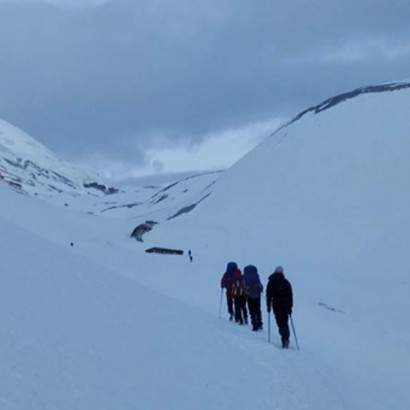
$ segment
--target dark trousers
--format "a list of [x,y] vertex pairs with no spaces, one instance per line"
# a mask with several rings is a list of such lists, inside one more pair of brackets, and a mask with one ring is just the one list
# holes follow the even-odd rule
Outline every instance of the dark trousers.
[[261,305],[261,301],[259,296],[258,298],[254,299],[248,298],[248,303],[249,313],[251,318],[251,322],[253,327],[253,330],[257,330],[262,329],[262,322]]
[[279,333],[281,337],[282,343],[289,340],[290,334],[290,332],[288,322],[288,314],[287,310],[279,309],[275,309],[274,312],[275,318],[278,328]]
[[248,317],[246,305],[246,299],[243,297],[234,297],[235,318],[235,321],[241,324],[246,323],[247,323]]
[[228,312],[231,315],[229,316],[233,316],[234,315],[233,304],[233,299],[231,295],[228,295],[228,293],[226,293],[227,304]]

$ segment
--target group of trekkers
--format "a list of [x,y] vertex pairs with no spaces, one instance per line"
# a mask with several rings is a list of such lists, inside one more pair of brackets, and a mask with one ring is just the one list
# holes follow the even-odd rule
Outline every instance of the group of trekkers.
[[[263,292],[263,287],[256,267],[250,264],[244,268],[243,274],[235,262],[229,262],[225,271],[221,279],[221,288],[226,290],[226,299],[229,316],[229,320],[234,321],[240,325],[248,324],[248,310],[253,331],[258,331],[263,329],[261,309],[261,296]],[[293,300],[292,288],[290,282],[284,277],[284,271],[282,266],[277,266],[273,274],[269,275],[266,291],[266,300],[268,314],[272,309],[277,324],[282,343],[282,348],[288,348],[290,335],[288,320],[289,316],[292,314]]]

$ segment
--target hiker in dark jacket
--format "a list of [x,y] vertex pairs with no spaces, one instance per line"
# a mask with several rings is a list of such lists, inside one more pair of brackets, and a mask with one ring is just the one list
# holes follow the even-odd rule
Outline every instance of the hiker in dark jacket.
[[290,282],[285,278],[282,266],[277,266],[273,274],[269,276],[266,291],[267,310],[269,314],[272,308],[281,338],[283,348],[289,348],[289,340],[290,334],[288,322],[289,315],[292,315],[293,299],[292,288]]
[[238,268],[236,262],[229,262],[227,265],[226,271],[223,275],[221,279],[221,288],[226,288],[226,296],[228,312],[230,316],[228,319],[232,321],[234,317],[233,302],[232,286],[236,278],[242,278],[242,273]]
[[251,317],[252,329],[254,331],[262,330],[263,328],[261,309],[261,294],[263,291],[263,286],[260,280],[258,272],[256,267],[252,265],[249,265],[244,268],[243,282],[244,282],[247,297],[249,313]]

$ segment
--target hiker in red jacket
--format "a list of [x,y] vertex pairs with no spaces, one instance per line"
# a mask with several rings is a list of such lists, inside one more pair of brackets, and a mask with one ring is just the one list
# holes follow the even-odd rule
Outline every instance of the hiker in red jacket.
[[228,312],[230,316],[228,320],[232,321],[234,317],[233,301],[233,297],[232,290],[233,284],[236,278],[242,278],[242,273],[238,268],[236,262],[229,262],[227,265],[226,271],[223,275],[221,279],[221,288],[226,288],[226,295]]

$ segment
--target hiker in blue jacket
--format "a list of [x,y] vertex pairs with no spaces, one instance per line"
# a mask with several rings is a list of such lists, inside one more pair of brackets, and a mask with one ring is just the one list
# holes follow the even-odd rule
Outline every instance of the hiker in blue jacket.
[[252,329],[254,331],[262,330],[263,328],[261,309],[261,295],[263,291],[263,287],[256,267],[252,265],[249,265],[244,268],[243,280],[246,292],[249,312],[251,317]]

